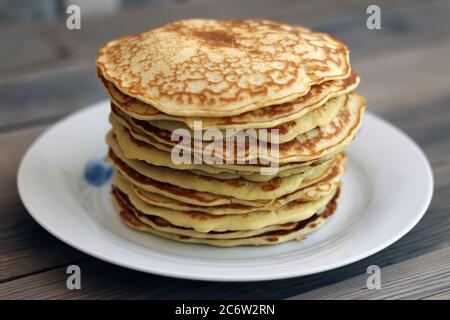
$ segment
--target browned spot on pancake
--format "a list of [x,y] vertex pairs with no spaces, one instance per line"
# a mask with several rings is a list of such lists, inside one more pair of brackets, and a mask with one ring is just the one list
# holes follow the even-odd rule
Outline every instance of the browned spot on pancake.
[[217,30],[215,31],[205,31],[193,30],[192,35],[204,41],[207,46],[220,47],[235,47],[240,46],[233,35],[224,31]]
[[[294,146],[299,143],[298,142],[295,138],[294,140],[291,140],[284,143],[279,144],[278,147],[280,152],[285,152],[290,150]],[[268,149],[269,149],[271,145],[269,142],[268,145]]]
[[280,236],[289,234],[295,231],[297,231],[306,227],[309,223],[314,221],[318,219],[321,216],[317,214],[314,214],[314,215],[307,219],[297,222],[297,224],[295,228],[288,230],[281,230],[273,231],[266,234],[271,235],[276,235]]
[[142,226],[142,222],[136,218],[133,211],[128,207],[129,202],[128,197],[119,190],[113,186],[112,191],[113,195],[117,202],[120,208],[119,213],[123,220],[132,225],[135,227],[139,227]]
[[310,228],[314,228],[318,226],[317,225],[316,223],[311,223],[313,224],[309,225]]
[[339,196],[340,192],[340,188],[338,188],[333,198],[327,206],[325,210],[321,213],[321,216],[326,219],[330,217],[336,211],[337,207],[337,200]]
[[296,224],[295,222],[291,222],[289,223],[285,223],[280,225],[281,227],[286,228],[291,228],[295,226]]
[[125,210],[121,210],[120,213],[120,215],[122,218],[124,220],[129,224],[135,227],[139,227],[142,226],[142,223],[129,212]]
[[154,218],[152,218],[156,225],[157,224],[161,226],[164,227],[172,226],[172,224],[166,220],[160,217],[154,216]]
[[178,236],[180,240],[186,240],[191,238],[191,237],[184,235],[180,235]]
[[246,183],[240,180],[234,179],[230,180],[225,180],[225,183],[233,187],[239,188],[240,187],[244,186],[245,184]]
[[358,77],[357,73],[352,71],[349,77],[343,80],[345,86],[347,87],[353,85],[356,81]]
[[277,242],[278,240],[278,238],[276,237],[267,237],[266,240],[270,242]]
[[262,190],[268,192],[273,191],[277,189],[281,186],[282,182],[282,180],[280,177],[276,177],[276,178],[270,180],[262,184],[261,187]]
[[171,32],[177,32],[183,29],[182,25],[177,23],[171,23],[173,24],[169,24],[165,26],[164,26],[166,31]]
[[299,201],[294,201],[296,200],[289,202],[284,206],[285,209],[290,210],[294,209],[303,204],[305,202]]
[[315,167],[320,165],[324,162],[320,161],[317,161],[312,163],[308,166],[312,167]]
[[[235,179],[229,179],[225,180],[220,180],[222,182],[233,187],[237,188],[241,187],[245,185],[245,182],[241,180]],[[219,179],[213,178],[214,177],[202,176],[198,176],[198,180],[199,179],[207,181],[219,181]]]
[[291,121],[284,123],[277,127],[274,128],[279,130],[279,134],[287,134],[291,129],[293,127],[297,124],[296,123],[295,121]]

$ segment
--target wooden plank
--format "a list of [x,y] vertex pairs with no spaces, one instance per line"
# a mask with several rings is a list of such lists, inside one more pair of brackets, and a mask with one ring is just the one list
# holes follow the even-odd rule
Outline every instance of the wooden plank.
[[[366,97],[369,109],[387,115],[391,113],[401,115],[406,111],[412,110],[418,104],[428,105],[427,101],[436,100],[439,95],[447,95],[450,78],[450,65],[445,62],[445,57],[450,54],[450,42],[446,41],[429,47],[406,48],[366,60],[362,57],[354,60],[352,64],[361,77],[362,81],[358,91]],[[424,107],[420,109],[425,113],[427,109]]]
[[[68,290],[66,284],[67,276],[66,272],[67,266],[62,267],[24,278],[15,280],[0,284],[0,299],[80,299],[84,298],[95,299],[106,299],[116,297],[127,299],[135,297],[138,298],[141,293],[143,297],[164,298],[168,291],[173,291],[174,295],[178,290],[188,290],[189,286],[195,286],[194,282],[166,278],[143,274],[142,273],[130,271],[95,260],[83,262],[78,264],[81,270],[81,290]],[[133,290],[136,294],[129,294],[129,290]]]
[[34,138],[45,130],[46,126],[40,126],[21,131],[5,134],[0,134],[0,190],[3,191],[7,187],[14,186],[15,184],[16,175],[20,160]]
[[422,300],[450,300],[450,290],[444,290],[446,291],[435,294],[422,298]]
[[25,126],[32,122],[53,121],[59,117],[95,102],[105,98],[105,93],[95,75],[95,67],[92,65],[88,67],[72,68],[58,72],[50,72],[35,79],[35,77],[31,77],[19,83],[8,83],[0,86],[0,131],[6,131],[17,128],[21,123]]
[[45,128],[41,126],[21,131],[0,135],[0,282],[61,265],[69,261],[75,261],[88,258],[84,254],[63,244],[37,225],[22,205],[16,188],[16,175],[21,158],[30,144]]
[[369,274],[365,273],[344,281],[299,295],[289,298],[293,300],[305,300],[328,299],[336,300],[371,299],[417,299],[429,297],[441,298],[448,295],[450,291],[450,247],[448,247],[393,265],[387,266],[381,269],[381,288],[369,290],[366,283]]

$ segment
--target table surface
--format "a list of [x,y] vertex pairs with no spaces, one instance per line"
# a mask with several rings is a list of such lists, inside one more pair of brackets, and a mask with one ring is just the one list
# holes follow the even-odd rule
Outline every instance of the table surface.
[[[302,2],[292,0],[224,1],[195,1],[184,4],[134,9],[103,17],[82,17],[81,30],[66,30],[65,22],[0,29],[0,152],[0,298],[99,299],[119,298],[129,299],[204,298],[247,299],[251,298],[336,299],[450,299],[450,34],[450,1],[378,1],[381,11],[381,30],[366,29],[366,8],[373,1],[342,1],[322,0]],[[384,117],[406,132],[421,146],[431,162],[435,179],[435,192],[430,208],[417,226],[399,241],[375,255],[345,267],[315,275],[285,280],[241,283],[218,283],[174,279],[132,271],[103,262],[79,252],[53,237],[34,222],[21,203],[17,190],[16,177],[19,162],[31,142],[50,125],[65,115],[106,97],[95,76],[94,56],[101,44],[115,37],[148,29],[173,20],[186,17],[212,17],[219,18],[260,17],[301,24],[335,34],[347,43],[351,51],[352,66],[360,74],[362,81],[359,91],[367,98],[369,110]],[[66,286],[66,267],[72,264],[78,264],[82,271],[82,290],[68,290]],[[366,288],[367,267],[374,264],[381,267],[381,290],[370,290]],[[385,155],[380,161],[389,161],[389,155]]]

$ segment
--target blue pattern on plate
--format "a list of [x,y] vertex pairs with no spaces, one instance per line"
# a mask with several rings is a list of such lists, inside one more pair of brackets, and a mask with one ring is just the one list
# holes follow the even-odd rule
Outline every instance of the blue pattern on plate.
[[111,164],[104,159],[100,159],[96,158],[98,159],[93,159],[88,162],[84,170],[84,178],[86,182],[90,185],[98,187],[102,186],[108,182],[111,178],[113,173],[113,168]]

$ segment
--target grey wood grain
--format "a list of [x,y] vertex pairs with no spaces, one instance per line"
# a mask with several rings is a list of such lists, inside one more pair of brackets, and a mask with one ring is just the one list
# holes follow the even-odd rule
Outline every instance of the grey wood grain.
[[17,170],[21,159],[26,150],[37,135],[41,133],[46,128],[41,126],[0,135],[0,282],[8,281],[24,275],[41,271],[72,261],[88,258],[76,250],[69,247],[57,240],[36,224],[24,208],[19,197],[16,185]]
[[440,293],[433,294],[429,296],[422,298],[422,300],[450,300],[450,291],[446,290]]
[[396,264],[380,269],[381,280],[379,289],[368,289],[367,284],[368,275],[367,273],[348,279],[344,281],[299,295],[289,298],[292,300],[305,300],[328,299],[338,300],[371,299],[418,299],[430,297],[433,293],[437,293],[434,298],[443,298],[450,294],[450,248],[448,247]]
[[36,76],[28,77],[17,82],[11,81],[0,86],[0,133],[38,124],[53,122],[64,115],[102,99],[106,96],[95,75],[95,68],[93,64],[88,67],[82,66],[78,68],[69,68],[55,72],[48,72]]

